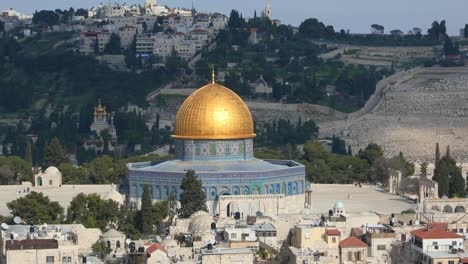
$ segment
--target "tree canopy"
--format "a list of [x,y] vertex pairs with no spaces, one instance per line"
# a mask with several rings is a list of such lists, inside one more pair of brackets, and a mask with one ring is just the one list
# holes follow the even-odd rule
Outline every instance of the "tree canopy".
[[69,161],[67,157],[64,149],[60,141],[57,137],[54,137],[50,142],[44,149],[44,159],[43,168],[46,168],[50,166],[55,166],[57,167],[61,164]]
[[32,192],[24,196],[12,201],[6,204],[10,210],[12,215],[21,217],[22,220],[27,224],[32,224],[39,225],[45,223],[61,223],[63,219],[64,215],[64,210],[57,201],[50,201],[49,197],[45,196],[41,193],[36,192]]
[[96,194],[90,194],[88,195],[81,193],[72,199],[67,210],[67,216],[66,223],[80,223],[89,228],[99,228],[104,231],[111,225],[116,229],[121,217],[119,205],[118,203],[112,200],[105,200]]
[[202,181],[198,178],[193,170],[188,170],[185,175],[182,181],[181,186],[182,193],[180,195],[180,208],[178,213],[180,218],[188,218],[194,213],[198,211],[208,211],[206,205],[206,196],[202,189]]
[[104,54],[121,54],[121,41],[119,35],[112,33],[110,37],[109,41],[104,48]]

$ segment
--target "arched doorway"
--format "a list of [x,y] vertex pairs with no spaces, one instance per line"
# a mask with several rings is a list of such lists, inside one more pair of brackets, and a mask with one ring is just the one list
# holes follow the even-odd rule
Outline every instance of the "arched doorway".
[[42,177],[38,177],[37,180],[37,186],[43,186],[43,181]]
[[454,212],[457,213],[465,213],[466,211],[464,207],[462,206],[456,206]]
[[238,206],[237,202],[230,202],[227,206],[227,217],[228,217],[235,216],[233,215],[237,212],[240,212],[239,206]]
[[447,206],[444,206],[443,212],[448,213],[453,213],[453,208],[449,205],[445,205]]

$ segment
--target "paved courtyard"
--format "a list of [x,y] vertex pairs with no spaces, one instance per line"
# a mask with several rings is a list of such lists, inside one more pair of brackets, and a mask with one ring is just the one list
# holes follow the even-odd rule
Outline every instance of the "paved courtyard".
[[341,201],[344,203],[346,212],[352,213],[371,212],[383,214],[399,213],[404,210],[416,208],[416,204],[412,201],[399,196],[390,194],[375,186],[364,185],[362,188],[351,185],[325,184],[312,184],[312,213],[328,213],[328,210],[332,209],[334,205],[337,201]]

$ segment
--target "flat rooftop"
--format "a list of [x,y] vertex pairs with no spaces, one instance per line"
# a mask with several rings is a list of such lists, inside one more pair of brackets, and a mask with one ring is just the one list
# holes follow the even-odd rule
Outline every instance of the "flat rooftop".
[[253,254],[251,249],[247,248],[214,248],[216,249],[208,250],[202,250],[202,254],[205,255],[213,255],[232,254]]

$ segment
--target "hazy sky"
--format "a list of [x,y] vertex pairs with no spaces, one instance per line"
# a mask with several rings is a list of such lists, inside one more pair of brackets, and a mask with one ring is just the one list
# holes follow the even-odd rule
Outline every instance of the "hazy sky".
[[[271,0],[273,17],[280,19],[283,23],[297,25],[306,18],[315,17],[327,24],[333,25],[337,29],[348,29],[356,33],[369,33],[369,25],[375,23],[382,24],[386,30],[399,29],[406,31],[414,27],[419,27],[425,30],[435,20],[446,19],[448,28],[450,34],[458,34],[458,30],[468,23],[468,0],[449,0],[445,1],[437,0],[291,0],[287,1]],[[0,0],[0,11],[11,7],[25,13],[31,13],[35,10],[75,7],[87,7],[96,6],[101,2],[106,3],[115,2],[107,0]],[[228,14],[232,8],[242,12],[245,17],[253,16],[254,9],[259,13],[264,9],[266,0],[194,0],[195,8],[202,11],[219,12]],[[160,3],[175,7],[191,7],[193,0],[160,0]],[[116,2],[129,4],[138,3],[142,4],[145,0],[123,0]]]

